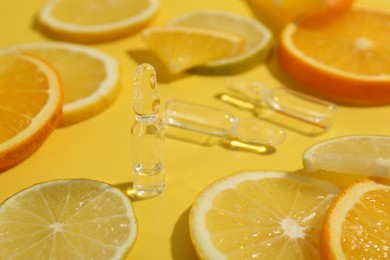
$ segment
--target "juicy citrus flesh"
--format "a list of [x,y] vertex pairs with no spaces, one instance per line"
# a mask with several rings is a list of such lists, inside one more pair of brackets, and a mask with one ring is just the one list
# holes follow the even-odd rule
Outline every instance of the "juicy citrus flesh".
[[309,259],[318,258],[319,254],[318,250],[319,234],[325,212],[338,190],[332,185],[315,179],[295,176],[291,174],[275,172],[245,172],[227,177],[212,184],[199,195],[192,206],[190,217],[190,234],[198,254],[203,258],[210,259],[222,258],[235,259],[253,258],[268,259],[274,259],[278,257],[282,259]]
[[223,58],[228,58],[236,55],[242,50],[243,42],[241,38],[234,35],[207,29],[192,28],[181,26],[158,26],[148,28],[143,31],[143,37],[150,48],[163,62],[172,73],[179,73],[191,68],[203,65],[209,62]]
[[95,42],[111,40],[128,35],[137,31],[146,25],[156,14],[159,8],[159,2],[156,0],[123,0],[111,1],[107,0],[93,1],[65,0],[55,0],[45,4],[38,16],[40,22],[44,27],[57,36],[70,40],[81,42]]
[[60,119],[62,102],[62,90],[60,80],[55,70],[43,61],[35,57],[14,52],[0,54],[0,159],[0,169],[4,169],[22,161],[34,152],[57,126]]
[[385,259],[389,257],[390,251],[389,243],[390,239],[390,189],[389,180],[387,180],[387,184],[380,179],[371,179],[367,178],[358,181],[352,184],[343,191],[334,201],[327,214],[321,234],[321,256],[325,259],[369,259]]
[[[210,71],[219,69],[225,71],[238,69],[244,65],[249,66],[253,64],[261,64],[267,58],[272,45],[272,34],[269,29],[255,19],[240,16],[226,11],[208,10],[204,10],[200,11],[193,11],[182,15],[175,18],[169,22],[170,25],[209,29],[237,35],[245,41],[244,47],[238,55],[209,62],[201,67]],[[225,25],[229,23],[229,27]]]
[[137,232],[137,224],[130,200],[117,189],[101,182],[89,180],[58,180],[35,185],[14,195],[3,203],[0,208],[0,244],[2,249],[0,255],[1,259],[32,259],[36,258],[51,259],[120,259],[129,249],[135,241]]
[[72,125],[90,118],[102,112],[106,109],[114,102],[120,91],[119,78],[119,68],[116,60],[107,54],[94,49],[76,44],[38,42],[13,46],[3,51],[18,50],[25,53],[30,53],[48,62],[60,75],[63,89],[63,109],[60,123],[60,127]]
[[314,17],[303,19],[296,23],[290,23],[283,32],[280,43],[279,58],[283,67],[290,76],[312,91],[340,102],[360,105],[377,105],[390,103],[390,63],[387,58],[390,52],[390,35],[385,32],[390,20],[390,14],[383,12],[359,8],[353,8],[339,15]]
[[358,135],[356,136],[347,136],[326,140],[314,145],[306,150],[303,155],[303,163],[306,169],[312,172],[318,170],[335,171],[333,172],[360,174],[372,176],[390,177],[390,136],[362,136]]

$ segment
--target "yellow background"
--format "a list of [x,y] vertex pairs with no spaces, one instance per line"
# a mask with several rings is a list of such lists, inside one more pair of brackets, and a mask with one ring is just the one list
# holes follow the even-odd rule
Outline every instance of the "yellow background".
[[[252,116],[247,112],[238,110],[216,99],[215,95],[226,92],[224,84],[225,76],[213,76],[185,74],[175,78],[167,77],[159,65],[148,59],[147,49],[139,34],[135,34],[126,38],[108,43],[89,45],[114,57],[121,63],[121,94],[113,105],[102,113],[88,120],[72,126],[55,130],[38,151],[25,161],[10,170],[0,173],[0,201],[33,184],[54,179],[69,178],[90,178],[118,185],[123,188],[128,186],[131,179],[131,150],[130,129],[134,119],[131,105],[133,76],[138,62],[151,62],[157,69],[162,103],[171,98],[204,104],[229,110],[238,116]],[[302,167],[301,156],[305,149],[318,142],[329,138],[354,134],[390,134],[390,107],[354,107],[340,106],[334,119],[334,126],[329,132],[316,136],[310,136],[287,129],[288,138],[285,143],[276,147],[276,153],[264,155],[241,151],[233,151],[221,146],[202,146],[170,138],[166,138],[165,153],[167,174],[165,191],[158,198],[133,202],[139,225],[139,235],[136,243],[127,259],[195,259],[196,255],[192,247],[188,231],[188,216],[190,207],[197,194],[209,184],[219,178],[238,171],[251,170],[299,171]],[[34,26],[34,17],[45,0],[13,0],[0,2],[0,48],[15,44],[49,40],[42,35]],[[160,12],[151,24],[160,25],[164,24],[170,19],[188,11],[202,9],[220,9],[251,17],[255,16],[244,0],[161,0]],[[260,80],[270,86],[287,85],[295,85],[279,69],[273,56],[269,61],[239,75],[244,78]],[[360,2],[390,8],[389,4],[382,0],[373,1],[365,0]],[[340,184],[344,184],[343,180],[334,175],[332,179]]]

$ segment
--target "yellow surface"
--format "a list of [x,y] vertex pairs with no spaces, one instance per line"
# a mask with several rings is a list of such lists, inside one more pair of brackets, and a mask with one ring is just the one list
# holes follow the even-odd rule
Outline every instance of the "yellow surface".
[[[55,179],[68,178],[90,178],[126,187],[131,180],[131,150],[130,129],[134,119],[131,105],[132,93],[132,83],[136,67],[141,62],[148,62],[154,64],[158,74],[160,92],[163,104],[169,97],[204,104],[229,110],[238,116],[251,116],[249,112],[241,111],[217,100],[215,95],[226,92],[224,84],[225,76],[212,76],[189,74],[173,77],[167,76],[148,50],[139,33],[117,41],[89,46],[108,53],[119,60],[122,70],[122,91],[119,97],[111,107],[99,115],[78,124],[56,130],[36,153],[17,166],[0,174],[0,202],[20,190],[39,182]],[[309,136],[286,128],[288,139],[284,144],[277,146],[275,153],[263,155],[242,151],[234,151],[218,145],[210,146],[203,146],[174,139],[167,138],[165,150],[167,172],[166,189],[158,198],[134,202],[135,212],[139,222],[139,235],[136,243],[127,259],[195,259],[196,255],[192,247],[188,230],[188,213],[195,196],[211,182],[226,175],[243,170],[261,170],[298,171],[303,168],[301,158],[304,150],[315,143],[333,137],[354,134],[375,134],[390,135],[390,106],[380,107],[350,107],[340,106],[334,120],[334,126],[329,132],[315,136]],[[0,48],[14,44],[49,40],[38,31],[33,19],[45,0],[15,0],[0,2]],[[162,25],[172,18],[187,11],[202,9],[221,9],[252,17],[255,16],[244,0],[183,1],[169,0],[161,0],[161,9],[153,24]],[[294,86],[278,67],[275,58],[239,75],[244,78],[261,80],[270,86],[285,85]],[[390,9],[390,2],[379,0],[362,0],[361,2]],[[335,176],[334,180],[342,184],[345,179]]]

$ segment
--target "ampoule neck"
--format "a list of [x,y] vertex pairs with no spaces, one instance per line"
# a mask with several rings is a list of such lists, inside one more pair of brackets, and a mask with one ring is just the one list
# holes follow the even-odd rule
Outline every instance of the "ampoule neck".
[[157,114],[152,114],[144,115],[136,114],[135,117],[136,121],[140,123],[149,124],[157,122],[158,120],[159,119]]

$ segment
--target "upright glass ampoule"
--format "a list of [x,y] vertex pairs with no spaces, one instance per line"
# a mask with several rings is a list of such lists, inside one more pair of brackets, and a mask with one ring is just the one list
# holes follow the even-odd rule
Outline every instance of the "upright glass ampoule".
[[135,122],[132,127],[131,131],[132,135],[133,163],[133,186],[136,196],[142,198],[147,198],[157,196],[163,191],[165,184],[165,170],[163,160],[163,154],[164,132],[163,124],[159,118],[160,99],[157,84],[156,72],[152,65],[144,63],[138,66],[134,81],[133,109],[135,113]]

